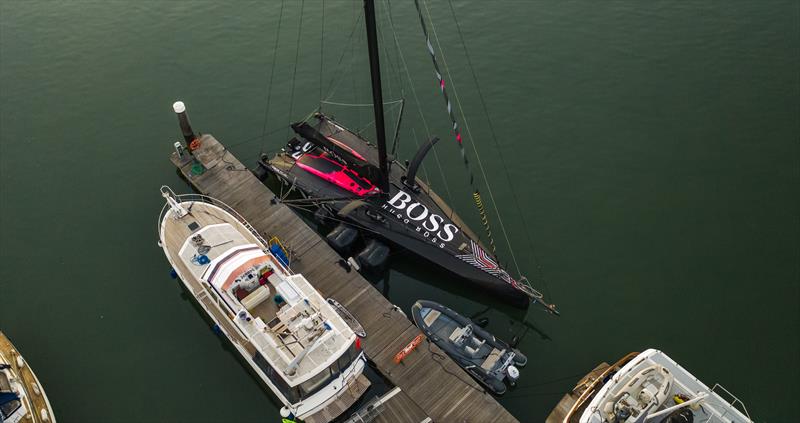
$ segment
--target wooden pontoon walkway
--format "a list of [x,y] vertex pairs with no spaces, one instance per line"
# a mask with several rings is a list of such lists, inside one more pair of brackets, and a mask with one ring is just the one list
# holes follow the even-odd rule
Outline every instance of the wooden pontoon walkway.
[[292,270],[302,274],[326,297],[334,298],[346,307],[361,322],[368,334],[364,344],[365,351],[378,368],[399,389],[383,406],[385,415],[373,421],[414,422],[428,421],[441,422],[517,422],[515,418],[436,346],[425,341],[399,365],[393,362],[394,355],[421,332],[355,270],[348,273],[337,263],[341,258],[321,237],[287,206],[272,203],[275,194],[265,186],[238,160],[210,135],[201,135],[199,148],[194,151],[194,156],[207,170],[198,176],[192,173],[193,162],[186,152],[182,158],[173,152],[171,160],[198,192],[219,199],[233,208],[268,239],[276,235],[292,253]]

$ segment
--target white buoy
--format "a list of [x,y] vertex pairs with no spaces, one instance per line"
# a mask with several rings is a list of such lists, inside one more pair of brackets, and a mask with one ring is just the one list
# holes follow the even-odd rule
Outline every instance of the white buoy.
[[289,417],[291,413],[289,409],[285,407],[281,407],[281,408],[279,412],[282,418],[287,418]]

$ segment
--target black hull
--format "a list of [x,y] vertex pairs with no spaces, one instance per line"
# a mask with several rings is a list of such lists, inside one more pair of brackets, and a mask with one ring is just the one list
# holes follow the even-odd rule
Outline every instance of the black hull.
[[[516,281],[496,263],[495,259],[487,254],[474,234],[449,207],[445,205],[417,179],[419,187],[415,189],[404,183],[405,168],[395,161],[391,164],[389,193],[362,195],[334,184],[296,165],[299,154],[293,155],[290,147],[289,152],[281,153],[272,158],[263,158],[258,162],[262,168],[278,177],[283,183],[291,186],[306,198],[319,200],[315,206],[328,208],[335,218],[351,225],[367,236],[375,238],[408,251],[466,280],[473,286],[490,293],[512,306],[524,309],[530,305],[531,296],[517,287]],[[356,155],[363,159],[361,166],[377,164],[377,149],[359,137],[325,118],[321,118],[317,128],[320,134],[333,137],[339,145],[345,145],[349,155]],[[315,147],[308,152],[319,152],[320,148]],[[295,146],[304,141],[289,142]]]

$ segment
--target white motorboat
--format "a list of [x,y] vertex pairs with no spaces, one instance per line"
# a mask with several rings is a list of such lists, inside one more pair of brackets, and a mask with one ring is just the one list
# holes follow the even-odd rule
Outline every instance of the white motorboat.
[[262,381],[268,386],[282,404],[281,414],[285,417],[290,415],[308,422],[328,421],[338,416],[357,400],[369,386],[369,382],[362,373],[366,362],[359,338],[337,312],[304,277],[291,271],[285,252],[278,244],[271,245],[236,212],[220,201],[200,195],[176,195],[166,186],[161,191],[167,202],[162,211],[158,225],[160,244],[177,275],[224,336],[228,339]]
[[612,365],[603,363],[581,380],[575,388],[562,399],[548,418],[546,422],[575,423],[682,423],[705,422],[752,423],[744,404],[719,384],[710,388],[660,350],[649,349],[641,353],[631,353]]

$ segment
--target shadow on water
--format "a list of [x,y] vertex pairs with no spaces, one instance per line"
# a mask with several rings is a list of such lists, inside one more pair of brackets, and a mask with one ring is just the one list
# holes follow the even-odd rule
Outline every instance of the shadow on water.
[[181,288],[180,295],[181,299],[191,304],[198,314],[208,325],[209,332],[218,339],[220,347],[227,353],[234,357],[239,364],[245,369],[252,381],[260,387],[262,392],[277,409],[279,409],[284,406],[276,399],[274,395],[268,394],[272,392],[271,388],[256,374],[254,370],[232,343],[220,330],[218,326],[203,308],[187,290],[185,284],[174,280],[179,283]]

